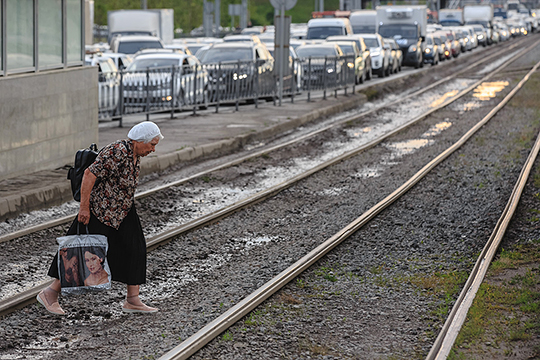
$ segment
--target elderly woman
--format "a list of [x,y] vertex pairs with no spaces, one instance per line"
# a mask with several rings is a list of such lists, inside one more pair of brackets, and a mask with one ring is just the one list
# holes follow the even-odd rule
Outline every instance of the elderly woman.
[[[154,313],[159,309],[145,305],[139,298],[139,285],[146,282],[146,243],[138,216],[134,204],[134,195],[139,180],[140,158],[155,151],[155,147],[163,137],[157,125],[148,121],[134,126],[128,133],[128,139],[120,140],[109,144],[100,151],[95,161],[85,171],[81,187],[81,199],[79,213],[68,231],[68,235],[76,234],[79,222],[87,225],[90,233],[105,235],[108,240],[108,249],[107,258],[113,280],[127,284],[126,299],[122,307],[124,312]],[[60,315],[65,314],[57,301],[61,288],[58,271],[57,254],[48,271],[49,276],[56,278],[52,284],[37,295],[37,299],[49,312]]]

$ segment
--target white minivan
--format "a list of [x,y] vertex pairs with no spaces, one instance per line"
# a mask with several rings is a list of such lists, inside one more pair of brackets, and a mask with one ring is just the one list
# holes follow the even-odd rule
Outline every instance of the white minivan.
[[352,28],[349,19],[345,18],[317,18],[309,20],[307,25],[308,27],[306,39],[317,40],[325,40],[328,36],[337,35],[349,35],[353,34]]

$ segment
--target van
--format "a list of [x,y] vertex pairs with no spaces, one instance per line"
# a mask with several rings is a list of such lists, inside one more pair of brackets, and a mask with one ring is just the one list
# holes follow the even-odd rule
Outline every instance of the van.
[[307,25],[308,27],[306,39],[317,40],[323,40],[332,35],[349,35],[353,34],[352,28],[349,19],[345,18],[318,18],[309,20]]
[[377,13],[376,10],[358,10],[352,12],[349,18],[354,34],[371,33],[376,33],[376,17]]

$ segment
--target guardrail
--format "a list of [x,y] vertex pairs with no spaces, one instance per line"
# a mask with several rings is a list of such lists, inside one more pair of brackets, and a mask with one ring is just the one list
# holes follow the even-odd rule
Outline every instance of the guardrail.
[[[123,71],[99,75],[99,120],[119,120],[122,127],[122,116],[133,114],[144,114],[148,116],[153,113],[170,111],[173,118],[175,111],[192,111],[214,105],[218,113],[220,104],[236,104],[237,109],[240,102],[246,101],[257,104],[259,99],[276,102],[279,86],[279,80],[272,62],[257,60],[198,65],[149,68],[141,71]],[[333,91],[336,97],[338,90],[344,90],[346,95],[348,88],[355,86],[355,78],[354,59],[351,55],[342,57],[312,57],[304,59],[291,59],[283,80],[283,95],[290,97],[294,102],[294,96],[306,91],[310,102],[312,91],[323,91],[325,99],[328,91]]]

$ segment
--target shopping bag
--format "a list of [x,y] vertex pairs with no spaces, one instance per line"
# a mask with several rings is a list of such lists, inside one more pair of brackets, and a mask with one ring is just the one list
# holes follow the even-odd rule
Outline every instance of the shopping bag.
[[103,235],[92,234],[88,234],[88,228],[86,228],[86,234],[80,234],[78,229],[77,234],[65,236],[57,238],[58,246],[58,267],[61,284],[61,290],[63,295],[81,294],[89,292],[106,290],[111,288],[111,273],[106,257],[108,249],[107,237]]

